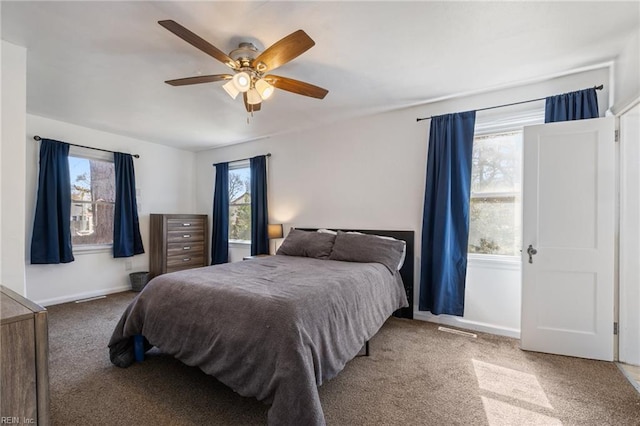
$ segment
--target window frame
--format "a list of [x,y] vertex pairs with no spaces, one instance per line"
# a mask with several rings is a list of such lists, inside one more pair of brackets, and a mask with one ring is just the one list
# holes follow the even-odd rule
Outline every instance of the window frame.
[[[249,177],[251,180],[250,161],[248,160],[239,160],[241,161],[229,162],[229,168],[228,173],[230,174],[233,170],[244,169],[249,169]],[[230,247],[245,247],[251,245],[251,239],[245,240],[231,239],[228,234],[228,243]],[[230,223],[230,211],[228,212],[229,226],[229,234],[231,230]],[[229,198],[229,211],[231,208],[232,204]],[[236,205],[245,205],[248,203],[242,203],[240,204],[233,204]],[[251,207],[250,202],[248,207],[252,208]]]
[[[102,161],[114,164],[115,163],[113,153],[71,145],[69,151],[68,157],[81,158],[81,159]],[[72,251],[74,255],[79,254],[77,255],[113,252],[113,239],[111,243],[99,244],[72,244]],[[99,202],[102,204],[111,204],[115,206],[115,199],[114,202]],[[80,202],[84,204],[96,204],[91,202]],[[71,203],[75,203],[77,201],[72,200]]]
[[[483,136],[518,131],[522,132],[522,136],[524,139],[524,128],[528,126],[535,125],[544,124],[544,102],[538,102],[529,105],[503,108],[496,113],[495,110],[478,112],[474,129],[474,141],[476,136]],[[522,260],[520,253],[513,255],[503,255],[484,253],[472,253],[468,252],[467,257],[468,262],[473,265],[512,270],[520,267]],[[520,213],[522,216],[522,180],[521,178],[520,198]],[[522,157],[522,166],[521,173],[523,173],[524,161]],[[473,194],[470,191],[470,203]],[[520,238],[522,243],[522,228]],[[481,196],[475,198],[485,198]]]

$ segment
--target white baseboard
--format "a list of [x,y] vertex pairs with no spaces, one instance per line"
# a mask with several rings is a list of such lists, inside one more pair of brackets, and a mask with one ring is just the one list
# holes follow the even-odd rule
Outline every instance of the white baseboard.
[[627,364],[616,362],[617,366],[622,373],[636,390],[640,393],[640,382],[637,377],[638,373],[636,372],[640,372],[640,366],[635,366],[631,364]]
[[414,319],[440,324],[457,327],[463,329],[487,333],[520,339],[520,330],[500,326],[496,325],[467,320],[463,318],[445,315],[436,316],[428,312],[422,312],[416,311],[414,314]]
[[71,302],[78,300],[91,298],[100,296],[104,296],[110,294],[122,292],[131,290],[131,285],[125,285],[118,287],[97,290],[58,297],[43,300],[35,301],[35,303],[45,307],[64,303]]

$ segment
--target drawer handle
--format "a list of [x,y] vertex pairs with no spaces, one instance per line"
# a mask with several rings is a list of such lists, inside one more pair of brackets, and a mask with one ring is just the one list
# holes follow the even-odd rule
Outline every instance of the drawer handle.
[[192,248],[189,246],[185,246],[184,245],[183,250],[188,250]]
[[183,226],[187,227],[192,225],[190,224],[192,223],[183,223]]
[[189,234],[185,234],[184,233],[183,238],[188,238],[192,236]]
[[190,258],[183,258],[182,261],[185,262],[189,261],[192,259]]

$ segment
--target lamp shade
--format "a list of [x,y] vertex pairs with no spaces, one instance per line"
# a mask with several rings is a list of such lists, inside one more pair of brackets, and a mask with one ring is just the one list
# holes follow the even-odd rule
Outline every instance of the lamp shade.
[[273,92],[273,86],[271,85],[263,79],[260,79],[255,82],[255,87],[258,92],[263,100],[265,100],[269,98]]
[[250,89],[251,83],[251,79],[249,75],[245,72],[239,72],[233,76],[232,80],[237,90],[241,92],[246,92]]
[[281,224],[269,224],[268,227],[268,238],[271,239],[283,238],[283,225]]
[[262,102],[262,98],[260,96],[258,92],[255,88],[251,88],[247,93],[247,103],[250,105],[254,105],[259,104]]
[[230,98],[236,99],[239,93],[239,91],[235,86],[234,82],[233,81],[229,81],[222,86],[225,91],[232,97]]

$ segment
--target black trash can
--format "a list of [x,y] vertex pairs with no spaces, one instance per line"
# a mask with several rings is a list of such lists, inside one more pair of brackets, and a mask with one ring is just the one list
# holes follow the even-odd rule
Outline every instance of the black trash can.
[[131,286],[133,291],[141,291],[148,282],[149,272],[135,272],[130,274],[129,273]]

